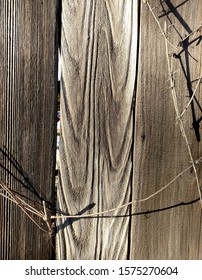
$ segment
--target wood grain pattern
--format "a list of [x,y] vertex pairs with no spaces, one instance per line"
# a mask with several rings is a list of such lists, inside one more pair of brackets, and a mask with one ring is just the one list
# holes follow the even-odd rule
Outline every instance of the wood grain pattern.
[[[56,134],[56,102],[57,68],[56,23],[57,0],[24,0],[14,1],[0,0],[0,7],[0,50],[0,84],[1,88],[0,99],[0,180],[8,183],[11,188],[20,192],[32,199],[39,202],[42,198],[50,202],[50,208],[53,201]],[[0,197],[0,259],[51,259],[52,249],[49,236],[36,227],[34,223],[27,218],[17,206]]]
[[[137,30],[137,1],[102,0],[98,1],[92,0],[80,1],[63,0],[62,28],[62,40],[61,47],[62,51],[61,122],[60,157],[60,183],[58,191],[58,211],[67,214],[91,213],[119,206],[130,201],[131,191],[132,157],[133,122],[133,101],[136,70]],[[57,259],[124,259],[128,258],[129,236],[130,232],[129,207],[110,213],[109,218],[65,219],[57,224]],[[111,214],[116,215],[116,218],[110,217]]]
[[[150,195],[165,185],[183,170],[190,165],[190,159],[184,139],[177,123],[172,99],[167,65],[164,39],[147,5],[142,5],[141,12],[140,58],[138,72],[138,84],[136,104],[134,147],[133,198],[140,199]],[[146,215],[133,216],[132,221],[131,244],[131,259],[202,259],[201,216],[201,210],[200,203],[196,201],[199,196],[193,169],[190,169],[164,191],[147,201],[133,206],[133,212],[152,212]],[[165,20],[168,26],[172,25],[169,30],[168,40],[175,45],[199,26],[201,22],[202,1],[173,1],[167,0],[165,1],[149,1],[151,7],[159,6],[153,10],[163,29]],[[181,113],[189,100],[197,83],[197,79],[201,74],[201,33],[199,32],[190,37],[182,47],[178,48],[179,57],[172,58],[176,80],[177,99]],[[201,155],[201,131],[200,127],[202,114],[201,107],[202,100],[200,93],[201,87],[199,86],[194,100],[183,117],[186,134],[189,140],[194,160],[198,159]],[[201,163],[197,168],[201,184]],[[188,205],[178,205],[182,202]]]

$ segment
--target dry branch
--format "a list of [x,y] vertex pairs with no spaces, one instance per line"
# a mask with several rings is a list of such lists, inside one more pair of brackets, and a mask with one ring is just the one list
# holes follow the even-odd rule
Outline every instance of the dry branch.
[[[56,219],[62,219],[79,218],[96,217],[100,216],[104,214],[108,214],[115,211],[136,203],[139,203],[144,202],[152,198],[166,189],[172,184],[180,177],[186,172],[191,169],[193,166],[192,164],[189,166],[181,172],[175,177],[167,184],[157,191],[149,196],[146,197],[138,200],[134,200],[120,206],[107,210],[99,212],[89,214],[79,215],[71,215],[73,214],[65,215],[48,215],[47,212],[48,208],[47,210],[44,200],[42,205],[43,211],[37,209],[26,202],[11,190],[12,189],[5,184],[1,182],[0,181],[0,186],[2,190],[0,188],[0,194],[1,196],[18,205],[23,212],[42,230],[46,232],[49,232],[50,236],[52,233],[51,220]],[[31,212],[37,216],[41,218],[46,222],[48,229],[48,231],[46,231],[30,216],[28,212]],[[195,160],[194,165],[196,165],[202,162],[202,157],[200,157],[196,162]],[[1,191],[4,190],[6,194],[5,194]],[[115,217],[117,216],[113,216],[111,217]]]
[[[167,26],[165,21],[164,31],[162,28],[148,1],[145,1],[148,7],[158,26],[162,35],[163,35],[165,42],[165,49],[167,61],[169,78],[170,82],[171,93],[177,119],[179,124],[180,130],[182,135],[185,140],[188,151],[189,157],[190,157],[195,176],[198,191],[201,205],[202,208],[202,197],[199,180],[198,175],[196,168],[194,159],[193,158],[191,149],[185,130],[183,122],[181,118],[181,113],[180,115],[177,99],[177,95],[175,85],[174,72],[175,72],[172,67],[172,59],[170,55],[169,54],[168,45],[169,45],[174,48],[173,49],[172,51],[177,48],[176,47],[172,45],[169,41],[167,37]],[[189,106],[189,105],[194,97],[197,87],[196,88],[193,94],[190,103],[186,105]],[[199,30],[201,26],[198,27],[195,31],[190,34],[188,35],[190,36],[194,33]],[[201,79],[200,77],[199,82]],[[186,107],[185,110],[186,112]]]

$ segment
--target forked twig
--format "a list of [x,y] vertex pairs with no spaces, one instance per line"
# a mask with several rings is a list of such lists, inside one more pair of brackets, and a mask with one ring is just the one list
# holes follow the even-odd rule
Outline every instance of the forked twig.
[[[96,217],[104,214],[108,214],[115,211],[136,203],[139,203],[144,202],[150,199],[160,193],[166,189],[180,177],[194,166],[192,164],[189,166],[181,172],[161,189],[146,197],[138,200],[134,200],[120,206],[107,210],[95,213],[82,215],[71,215],[73,214],[65,215],[51,215],[51,216],[47,214],[47,209],[45,205],[45,204],[44,200],[42,205],[43,209],[43,212],[38,210],[24,201],[24,200],[20,198],[18,194],[16,194],[5,184],[1,182],[0,183],[1,188],[7,193],[5,195],[0,189],[0,195],[13,202],[18,205],[23,212],[42,230],[49,233],[51,235],[53,231],[51,225],[51,220],[56,219],[68,219],[73,218],[77,219],[79,218]],[[48,229],[48,231],[44,230],[27,212],[27,211],[31,212],[37,216],[41,218],[46,222]],[[202,162],[202,157],[200,157],[194,164],[196,165]]]
[[195,88],[191,97],[188,103],[183,111],[180,116],[181,119],[182,117],[190,105],[193,100],[195,96],[199,85],[202,79],[202,75],[201,74],[200,78],[199,78]]
[[19,194],[17,194],[10,188],[5,183],[1,182],[0,181],[0,186],[5,193],[5,194],[1,191],[0,190],[0,195],[15,203],[27,216],[31,219],[38,228],[45,232],[47,232],[47,230],[44,230],[40,225],[29,213],[32,213],[37,216],[41,218],[45,217],[44,216],[43,212],[42,212],[38,210],[34,207],[29,204],[21,198],[20,198]]
[[143,0],[143,3],[147,5],[156,22],[160,30],[161,34],[167,42],[173,49],[177,49],[177,47],[172,44],[165,35],[165,34],[158,20],[153,11],[153,9],[149,3],[148,0]]
[[178,44],[178,46],[183,46],[183,43],[189,38],[200,30],[202,26],[202,23],[200,26],[195,29],[195,30],[190,33],[184,38],[183,37],[183,41],[182,39]]
[[[201,192],[198,175],[195,164],[192,154],[190,145],[185,131],[183,122],[181,118],[177,101],[177,95],[175,85],[175,83],[173,75],[173,71],[171,62],[168,49],[168,44],[166,39],[165,41],[166,54],[167,60],[168,68],[170,83],[171,92],[175,110],[176,116],[178,120],[179,126],[183,137],[184,137],[188,151],[191,161],[192,165],[195,175],[197,187],[200,199],[201,205],[202,208],[202,197]],[[165,36],[166,36],[166,32],[167,28],[166,25],[166,21],[165,24],[165,31],[163,31]]]
[[[202,208],[202,196],[200,187],[199,180],[194,160],[192,154],[190,145],[187,137],[186,134],[179,110],[177,99],[177,95],[175,85],[174,72],[172,68],[171,60],[169,54],[168,48],[168,44],[174,49],[178,48],[174,46],[168,41],[167,36],[167,28],[166,23],[165,21],[164,31],[162,28],[150,5],[147,0],[143,0],[143,2],[147,5],[157,24],[161,33],[164,38],[166,51],[166,55],[168,68],[170,84],[171,92],[175,110],[176,115],[179,125],[183,137],[184,137],[188,151],[191,162],[194,172],[198,191],[201,205]],[[194,34],[191,34],[197,31],[202,27],[200,25],[198,29],[193,32],[183,39],[184,40],[188,39],[189,35],[190,36]],[[193,99],[196,92],[196,89],[193,96],[192,94],[192,99]]]
[[[138,200],[134,200],[128,203],[122,205],[118,207],[107,210],[100,212],[90,214],[82,215],[61,215],[51,216],[51,219],[55,219],[72,218],[81,218],[92,217],[110,213],[128,206],[133,204],[138,203],[144,202],[150,199],[160,193],[166,189],[180,177],[186,172],[192,168],[193,166],[191,165],[185,169],[181,172],[174,178],[172,180],[159,190],[155,192],[149,196],[146,197]],[[194,163],[197,164],[198,164],[202,162],[202,157],[201,157]]]
[[43,201],[44,216],[43,219],[46,223],[49,230],[49,233],[52,234],[52,230],[50,218],[48,217],[46,208],[45,201]]

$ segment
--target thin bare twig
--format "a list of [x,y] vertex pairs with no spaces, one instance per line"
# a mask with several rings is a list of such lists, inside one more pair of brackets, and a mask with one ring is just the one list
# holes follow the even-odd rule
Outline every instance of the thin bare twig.
[[194,98],[196,94],[197,90],[198,87],[202,79],[202,75],[201,74],[200,78],[199,78],[195,88],[191,97],[188,103],[183,111],[180,116],[181,119],[182,117],[190,105]]
[[49,230],[50,235],[52,233],[51,222],[50,224],[50,219],[47,214],[45,202],[44,200],[43,203],[44,215],[43,219],[46,223]]
[[178,46],[183,46],[183,43],[189,38],[200,30],[202,26],[202,23],[200,26],[195,29],[195,30],[190,33],[184,38],[183,37],[183,41],[182,39],[178,44]]
[[153,11],[153,9],[147,0],[143,0],[143,2],[145,5],[146,3],[155,20],[159,28],[161,33],[165,40],[173,49],[177,49],[177,47],[172,44],[167,38],[165,35],[165,34],[156,16]]
[[[133,204],[138,203],[144,202],[150,199],[163,191],[167,188],[178,179],[182,175],[193,167],[193,165],[191,165],[185,169],[174,178],[167,184],[159,190],[155,192],[149,196],[148,197],[137,200],[134,200],[128,203],[122,205],[118,207],[107,210],[100,212],[90,214],[82,215],[61,215],[51,216],[51,219],[55,219],[74,218],[82,218],[93,217],[105,214],[109,214],[110,213],[128,206]],[[202,160],[202,157],[200,157],[195,163],[195,164],[199,164]]]
[[[53,219],[60,219],[81,218],[94,217],[99,216],[104,214],[108,214],[115,211],[123,208],[133,204],[138,203],[144,202],[150,199],[160,193],[166,189],[180,177],[189,170],[193,167],[192,163],[190,166],[185,169],[181,172],[168,183],[163,187],[149,196],[146,197],[138,200],[134,200],[120,206],[107,210],[95,213],[83,215],[71,215],[73,214],[65,215],[56,215],[48,216],[47,213],[47,209],[45,205],[45,202],[43,200],[43,208],[44,212],[43,214],[38,210],[34,208],[35,211],[33,213],[44,220],[46,223],[49,230],[49,235],[52,231],[51,226],[51,222],[49,222]],[[0,195],[15,203],[16,203],[16,195],[12,194],[12,191],[4,184],[0,182],[0,186],[6,191],[7,195],[3,193],[0,190]],[[20,207],[22,210],[25,209],[29,211],[33,208],[32,206],[28,204],[18,196],[18,198],[21,202],[16,204],[19,205],[17,206],[23,205],[23,209]],[[41,229],[46,232],[43,228],[42,229],[31,216],[26,212],[24,213]],[[196,165],[202,162],[202,157],[200,157],[194,164]]]
[[[181,132],[183,137],[184,137],[188,151],[191,161],[192,165],[195,175],[196,182],[200,200],[201,206],[202,208],[202,198],[201,191],[200,187],[199,180],[195,164],[192,154],[190,145],[187,137],[186,134],[182,120],[180,117],[179,107],[178,107],[176,90],[175,88],[175,84],[173,75],[173,71],[171,62],[168,49],[168,43],[166,39],[165,41],[166,55],[167,59],[168,69],[170,81],[171,92],[175,110]],[[166,21],[165,24],[165,32],[163,31],[166,38],[166,33],[165,33],[167,29],[166,26]]]
[[[32,207],[32,206],[28,204],[16,194],[5,184],[1,182],[0,183],[0,187],[4,190],[7,195],[4,195],[1,191],[0,194],[1,196],[5,197],[16,204],[34,223],[38,228],[45,232],[48,232],[42,228],[28,212],[31,212],[37,216],[41,218],[43,218],[43,215],[36,209]],[[33,210],[34,209],[34,212]]]
[[[157,24],[163,37],[164,37],[166,51],[166,55],[168,67],[169,76],[171,92],[175,110],[181,132],[183,137],[184,137],[188,151],[191,161],[195,176],[198,191],[201,205],[202,208],[202,196],[200,187],[199,180],[197,172],[191,150],[189,142],[187,137],[186,134],[182,120],[180,117],[179,106],[178,108],[176,89],[175,90],[174,72],[172,68],[171,62],[168,49],[168,44],[172,46],[172,48],[176,49],[176,47],[171,44],[167,38],[167,26],[165,21],[164,31],[162,28],[150,5],[147,0],[144,0],[146,1],[142,1],[147,5]],[[188,35],[191,36],[191,34]],[[184,40],[186,39],[185,37]]]

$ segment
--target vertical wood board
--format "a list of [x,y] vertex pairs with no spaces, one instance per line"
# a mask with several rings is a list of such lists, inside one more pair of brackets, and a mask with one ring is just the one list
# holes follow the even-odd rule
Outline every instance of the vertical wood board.
[[[134,168],[133,177],[133,199],[143,199],[155,193],[167,184],[190,165],[190,158],[185,140],[180,130],[176,117],[171,92],[166,54],[165,41],[155,20],[147,4],[142,4],[141,12],[140,50],[139,55],[135,116],[134,152],[133,159]],[[202,259],[201,209],[194,171],[190,169],[177,179],[166,189],[144,202],[136,203],[133,208],[131,239],[131,259]],[[201,22],[202,1],[174,1],[166,0],[164,1],[148,1],[149,5],[156,8],[152,10],[163,29],[166,20],[168,29],[168,39],[177,49],[170,56],[173,66],[179,111],[183,112],[198,83],[198,79],[201,75],[201,29],[186,40],[184,44],[178,45],[180,41],[199,27]],[[196,91],[195,97],[182,118],[194,161],[201,157],[201,128],[200,130],[202,112],[201,107],[201,86],[199,85]],[[200,183],[201,185],[201,163],[196,166]],[[169,44],[169,54],[173,50]]]
[[[1,89],[0,96],[0,180],[8,185],[14,190],[19,192],[33,200],[41,203],[42,199],[47,201],[47,206],[52,207],[54,192],[54,178],[56,135],[56,121],[57,49],[57,0],[23,0],[13,1],[1,0],[0,5],[0,62],[0,85]],[[53,251],[49,235],[43,232],[15,205],[5,199],[0,198],[0,259],[50,259]],[[42,227],[42,221],[38,220]]]
[[[137,1],[108,1],[97,1],[93,0],[81,1],[72,1],[64,0],[62,15],[62,37],[61,48],[62,52],[61,107],[61,135],[59,152],[60,156],[60,167],[58,195],[58,213],[73,214],[85,214],[103,211],[119,206],[130,201],[131,193],[133,122],[133,103],[136,69],[137,33]],[[57,220],[57,259],[127,259],[129,254],[130,215],[130,208],[126,207],[108,214],[107,217],[98,217],[82,219],[71,219]]]

